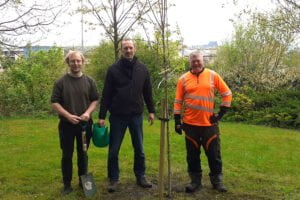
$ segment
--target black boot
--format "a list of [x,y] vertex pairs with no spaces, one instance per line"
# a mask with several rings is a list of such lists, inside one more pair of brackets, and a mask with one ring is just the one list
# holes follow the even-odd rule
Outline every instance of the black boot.
[[73,190],[70,184],[64,184],[64,186],[61,192],[63,196],[67,195],[73,191]]
[[112,181],[112,179],[109,183],[108,188],[108,192],[111,193],[115,192],[117,189],[117,187],[118,181]]
[[152,183],[147,180],[145,176],[140,176],[142,177],[137,177],[136,179],[137,185],[138,185],[144,188],[152,188]]
[[222,180],[222,174],[218,174],[220,175],[214,175],[216,176],[210,175],[210,180],[213,187],[213,189],[214,189],[220,192],[227,192],[227,190],[225,186],[223,185]]
[[185,188],[185,192],[188,193],[192,193],[201,188],[202,184],[201,183],[201,175],[199,174],[190,174],[191,181]]
[[79,188],[83,189],[83,185],[80,177],[79,179],[79,185],[78,183]]

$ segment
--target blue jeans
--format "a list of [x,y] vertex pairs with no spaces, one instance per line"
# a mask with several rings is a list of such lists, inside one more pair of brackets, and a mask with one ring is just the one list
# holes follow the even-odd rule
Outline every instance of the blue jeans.
[[138,178],[145,175],[145,157],[143,147],[143,118],[142,114],[138,114],[140,115],[135,115],[129,118],[119,118],[121,117],[111,115],[109,119],[110,123],[110,139],[109,143],[108,166],[108,178],[112,181],[119,181],[119,168],[118,157],[120,148],[127,128],[128,127],[130,132],[132,144],[134,149],[134,172],[136,177]]

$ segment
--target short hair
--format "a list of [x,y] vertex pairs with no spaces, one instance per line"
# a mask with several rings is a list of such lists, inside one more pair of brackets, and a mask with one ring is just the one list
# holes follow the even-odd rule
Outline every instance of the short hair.
[[121,45],[121,49],[122,47],[122,43],[126,41],[132,41],[132,42],[135,48],[136,46],[136,44],[134,40],[130,38],[124,38],[123,40],[122,38]]
[[69,63],[69,57],[74,54],[79,54],[81,58],[83,63],[85,62],[85,58],[83,54],[81,53],[83,52],[78,51],[74,51],[70,50],[65,57],[65,61],[68,65]]
[[194,57],[200,56],[202,59],[203,61],[203,54],[199,51],[195,51],[191,52],[189,56],[189,60]]

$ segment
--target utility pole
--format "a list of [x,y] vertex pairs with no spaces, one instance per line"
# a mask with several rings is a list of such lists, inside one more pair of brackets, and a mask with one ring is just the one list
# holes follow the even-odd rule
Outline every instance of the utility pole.
[[83,0],[81,0],[81,50],[84,54],[83,50],[84,52],[84,37],[83,39],[84,35],[83,37],[84,30],[84,26],[83,22],[84,24],[83,19]]

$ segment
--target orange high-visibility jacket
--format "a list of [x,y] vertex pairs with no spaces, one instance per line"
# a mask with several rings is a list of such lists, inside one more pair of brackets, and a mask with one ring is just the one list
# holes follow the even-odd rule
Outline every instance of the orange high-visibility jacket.
[[205,68],[203,72],[198,75],[194,74],[189,71],[180,77],[177,84],[176,95],[174,105],[174,114],[181,114],[183,117],[183,122],[190,125],[201,126],[211,126],[209,118],[213,115],[214,111],[214,100],[215,90],[217,89],[220,94],[222,98],[221,106],[230,107],[232,98],[232,94],[230,89],[220,76],[215,72],[209,69]]

